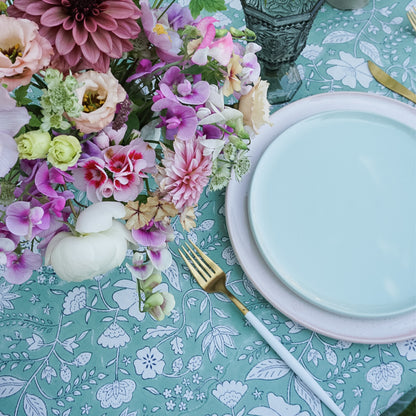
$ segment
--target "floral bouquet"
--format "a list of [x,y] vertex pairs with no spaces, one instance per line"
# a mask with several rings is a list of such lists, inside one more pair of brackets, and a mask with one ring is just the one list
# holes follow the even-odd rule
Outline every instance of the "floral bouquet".
[[[14,284],[21,284],[42,267],[51,267],[60,278],[69,281],[79,281],[95,277],[121,265],[128,252],[131,258],[127,267],[137,285],[140,308],[159,320],[171,312],[174,302],[172,294],[158,290],[162,275],[172,260],[168,245],[173,238],[172,220],[177,217],[185,231],[195,226],[195,208],[205,186],[215,191],[225,187],[233,175],[239,180],[249,169],[247,151],[251,138],[261,125],[268,122],[267,83],[261,80],[254,34],[248,30],[217,28],[215,17],[197,17],[202,9],[198,0],[191,0],[189,8],[173,3],[165,6],[160,2],[152,6],[145,0],[15,0],[0,3],[0,263],[5,279]],[[225,6],[220,1],[207,0],[204,5],[209,12]]]

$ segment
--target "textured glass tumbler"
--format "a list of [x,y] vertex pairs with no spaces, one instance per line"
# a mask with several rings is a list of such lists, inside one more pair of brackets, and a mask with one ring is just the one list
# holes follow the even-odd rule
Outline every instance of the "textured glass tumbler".
[[268,97],[271,104],[283,103],[291,100],[301,84],[301,79],[296,66],[295,61],[305,47],[307,38],[317,13],[325,0],[241,0],[247,27],[255,32],[257,36],[256,42],[262,47],[261,51],[257,54],[262,68],[262,78],[270,82]]
[[328,4],[338,9],[345,10],[351,10],[365,7],[368,4],[369,0],[326,0]]

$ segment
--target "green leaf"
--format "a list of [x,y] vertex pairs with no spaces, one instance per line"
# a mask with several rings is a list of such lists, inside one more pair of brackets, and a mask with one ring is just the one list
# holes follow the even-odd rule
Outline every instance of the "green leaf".
[[214,13],[218,11],[222,11],[226,10],[225,0],[191,0],[189,6],[193,18],[195,18],[199,16],[202,10],[206,9],[205,10],[210,13]]
[[14,93],[16,101],[18,106],[24,106],[32,102],[31,101],[31,100],[26,97],[29,86],[29,84],[27,85],[21,86],[14,90]]
[[201,79],[215,85],[224,80],[224,75],[219,65],[216,61],[209,58],[208,65],[201,66],[197,65],[193,65],[187,68],[184,72],[192,75],[201,74]]

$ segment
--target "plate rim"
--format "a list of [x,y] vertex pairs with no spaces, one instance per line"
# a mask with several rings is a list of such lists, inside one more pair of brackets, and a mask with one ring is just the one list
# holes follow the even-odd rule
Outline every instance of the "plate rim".
[[[347,111],[330,109],[326,111],[318,113],[303,119],[287,128],[270,141],[265,149],[260,156],[251,174],[251,178],[248,191],[248,198],[247,209],[250,228],[254,239],[264,260],[277,277],[293,291],[308,302],[314,303],[318,306],[331,312],[347,316],[362,318],[380,318],[393,316],[416,310],[416,302],[412,302],[414,295],[398,309],[390,309],[384,312],[358,310],[355,312],[353,308],[346,308],[343,302],[343,309],[337,308],[336,303],[330,301],[327,297],[323,298],[316,292],[309,293],[300,286],[301,281],[295,280],[279,272],[278,265],[275,258],[271,257],[262,249],[260,244],[262,232],[257,225],[252,213],[256,205],[252,196],[255,191],[255,185],[259,185],[259,175],[261,175],[261,166],[263,166],[267,157],[268,164],[272,155],[274,160],[279,161],[279,153],[274,153],[270,156],[270,149],[275,147],[277,140],[288,132],[310,121],[314,122],[321,117],[325,120],[330,117],[332,119],[344,115],[350,117],[350,121],[354,122],[354,118],[365,116],[369,117],[373,116],[375,122],[385,120],[398,129],[406,127],[406,137],[413,141],[411,134],[415,130],[392,118],[379,114],[375,114],[369,111],[363,111],[349,110]],[[290,143],[283,138],[285,145]]]
[[[264,261],[256,246],[249,226],[247,209],[248,187],[256,164],[262,151],[269,145],[278,134],[297,122],[319,112],[331,110],[342,110],[365,111],[386,116],[385,110],[390,118],[396,119],[416,130],[416,108],[391,98],[369,92],[342,91],[340,92],[329,92],[312,95],[287,104],[270,116],[271,125],[264,125],[250,146],[249,157],[252,162],[252,167],[239,183],[233,178],[227,188],[225,198],[225,211],[226,223],[230,241],[239,264],[250,281],[260,294],[274,307],[290,319],[313,331],[336,339],[359,343],[388,343],[402,341],[416,337],[416,311],[404,312],[398,315],[378,318],[352,317],[334,313],[312,304],[296,294],[278,279]],[[273,297],[273,290],[279,292]],[[259,280],[258,275],[264,276]]]

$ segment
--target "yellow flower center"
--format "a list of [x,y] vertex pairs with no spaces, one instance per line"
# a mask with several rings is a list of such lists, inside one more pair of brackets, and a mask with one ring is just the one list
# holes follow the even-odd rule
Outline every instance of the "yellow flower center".
[[165,28],[162,24],[158,23],[157,23],[153,29],[153,33],[154,32],[159,35],[163,34],[167,34],[167,32]]
[[105,102],[105,98],[101,98],[99,97],[98,93],[90,91],[86,91],[83,97],[82,103],[83,107],[83,112],[88,113],[92,112],[100,108]]
[[21,57],[22,55],[22,53],[20,49],[20,44],[15,44],[14,46],[10,47],[7,49],[0,48],[0,52],[4,55],[8,57],[12,63],[15,63],[17,57]]

